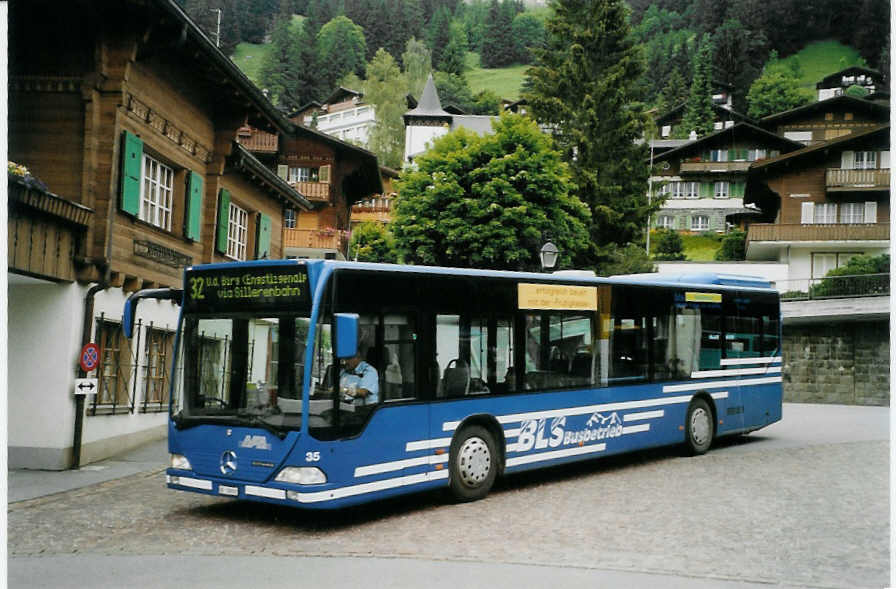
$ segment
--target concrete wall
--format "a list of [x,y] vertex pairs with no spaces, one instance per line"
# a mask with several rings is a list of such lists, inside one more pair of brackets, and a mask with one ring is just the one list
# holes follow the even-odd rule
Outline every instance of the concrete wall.
[[8,291],[8,406],[8,468],[31,467],[35,468],[62,469],[69,466],[74,427],[73,389],[83,314],[83,301],[87,288],[74,284],[37,283],[10,284]]
[[[71,464],[75,414],[74,380],[77,375],[85,297],[88,287],[75,284],[56,284],[22,278],[20,283],[10,284],[8,292],[9,323],[8,340],[8,467],[57,470],[69,468]],[[110,415],[85,415],[83,423],[81,465],[110,457],[151,440],[165,437],[168,411],[140,412],[144,389],[142,371],[138,370],[133,412]],[[145,325],[152,321],[157,328],[176,329],[179,307],[169,302],[147,301],[141,303],[137,317]],[[95,318],[104,313],[107,320],[120,321],[126,296],[121,289],[111,288],[96,294],[94,306]],[[142,338],[139,352],[142,366],[144,350]],[[94,398],[87,395],[84,406],[89,406]]]
[[889,402],[890,383],[889,378],[890,355],[889,350],[889,327],[886,319],[878,321],[823,323],[784,326],[783,349],[783,389],[785,402],[827,403],[888,406]]

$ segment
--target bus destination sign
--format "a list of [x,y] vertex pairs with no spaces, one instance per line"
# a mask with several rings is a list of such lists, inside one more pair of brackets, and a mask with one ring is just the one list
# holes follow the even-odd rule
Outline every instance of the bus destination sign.
[[296,264],[287,266],[245,267],[188,270],[186,275],[185,310],[189,312],[228,312],[268,310],[285,310],[291,307],[310,308],[310,293],[307,273],[304,266]]

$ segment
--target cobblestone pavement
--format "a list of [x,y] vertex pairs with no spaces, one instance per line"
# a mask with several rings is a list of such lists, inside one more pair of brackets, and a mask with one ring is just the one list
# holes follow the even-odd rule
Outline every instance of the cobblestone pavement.
[[483,501],[450,505],[442,493],[427,493],[336,512],[314,512],[166,490],[163,472],[145,473],[81,489],[12,504],[8,516],[9,557],[73,554],[116,555],[330,555],[404,557],[452,561],[540,564],[818,587],[884,587],[889,580],[888,442],[870,441],[768,449],[751,437],[719,445],[703,457],[683,458],[673,449],[610,458],[506,478]]

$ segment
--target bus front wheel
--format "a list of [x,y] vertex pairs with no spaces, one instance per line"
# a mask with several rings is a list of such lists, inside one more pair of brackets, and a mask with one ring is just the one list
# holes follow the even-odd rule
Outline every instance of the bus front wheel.
[[700,455],[706,453],[709,449],[712,443],[714,431],[712,411],[707,403],[704,399],[697,398],[692,401],[687,411],[685,428],[686,430],[686,442],[688,453],[692,455]]
[[474,501],[486,496],[493,484],[497,473],[497,452],[493,436],[482,426],[472,425],[464,428],[456,435],[451,445],[449,457],[449,482],[452,495],[459,501]]

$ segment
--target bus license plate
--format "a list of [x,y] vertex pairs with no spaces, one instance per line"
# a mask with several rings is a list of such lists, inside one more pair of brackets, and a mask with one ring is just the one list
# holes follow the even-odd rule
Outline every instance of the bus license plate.
[[238,496],[238,488],[229,486],[219,485],[218,490],[220,495],[234,496]]

